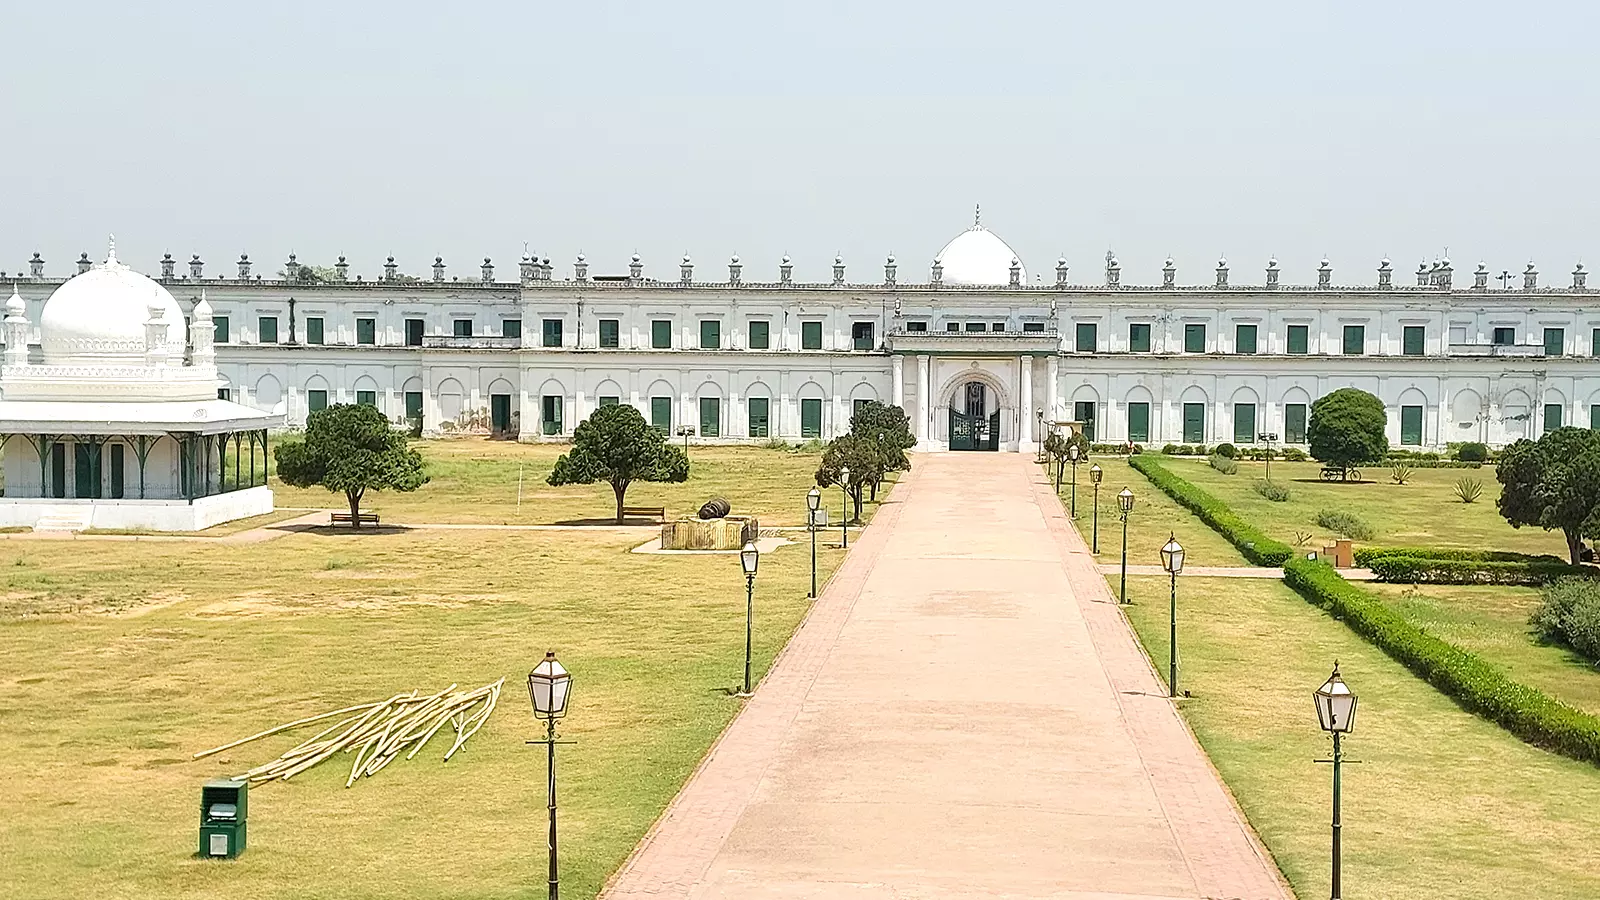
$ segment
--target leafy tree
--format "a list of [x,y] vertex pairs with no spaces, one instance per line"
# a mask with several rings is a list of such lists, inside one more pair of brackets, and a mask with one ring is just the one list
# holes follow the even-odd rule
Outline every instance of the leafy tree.
[[[905,452],[915,446],[917,440],[911,430],[909,418],[901,407],[870,401],[855,411],[851,419],[850,434],[874,443],[883,451],[886,471],[903,471],[910,469],[910,461]],[[871,483],[872,498],[875,499],[882,475]]]
[[1600,432],[1571,427],[1563,427],[1547,433],[1536,441],[1518,440],[1502,452],[1496,474],[1503,488],[1497,503],[1500,512],[1513,527],[1531,525],[1550,530],[1560,529],[1565,537],[1571,564],[1581,563],[1581,538],[1600,538]]
[[853,505],[853,520],[859,522],[863,500],[863,491],[866,485],[880,480],[888,469],[889,459],[885,451],[877,442],[852,434],[848,434],[830,441],[825,447],[820,465],[815,477],[819,488],[839,485],[842,469],[849,468],[850,482],[845,487]]
[[618,404],[600,407],[574,429],[572,449],[558,459],[546,482],[553,486],[607,482],[613,487],[616,503],[616,523],[622,525],[625,493],[634,481],[680,483],[688,480],[689,460],[683,450],[669,443],[663,434],[648,424],[637,409],[629,405]]
[[410,493],[429,481],[420,454],[407,446],[407,435],[392,429],[388,420],[377,408],[365,405],[337,404],[309,414],[304,440],[285,442],[274,449],[278,475],[284,483],[298,487],[322,486],[330,491],[345,493],[354,525],[359,526],[359,505],[366,491],[393,490]]
[[1390,448],[1386,435],[1387,416],[1382,402],[1373,395],[1355,388],[1340,388],[1318,399],[1311,406],[1307,435],[1311,456],[1328,467],[1340,469],[1341,477],[1347,477],[1349,469],[1360,464],[1382,461]]

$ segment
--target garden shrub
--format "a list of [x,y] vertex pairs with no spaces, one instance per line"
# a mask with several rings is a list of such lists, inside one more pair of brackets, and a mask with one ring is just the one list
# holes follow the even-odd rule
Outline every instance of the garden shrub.
[[1561,558],[1547,554],[1533,555],[1510,551],[1489,551],[1454,548],[1408,547],[1363,547],[1354,550],[1354,561],[1361,566],[1368,566],[1373,560],[1387,556],[1398,556],[1419,559],[1454,560],[1477,562],[1519,562],[1523,563],[1544,562],[1565,562]]
[[1203,444],[1197,444],[1193,449],[1194,455],[1203,456],[1208,456],[1209,452],[1207,446]]
[[1463,462],[1476,462],[1481,463],[1487,461],[1489,457],[1489,449],[1486,444],[1475,442],[1463,443],[1456,451],[1455,458]]
[[1303,462],[1309,459],[1308,454],[1304,451],[1297,448],[1285,448],[1283,451],[1283,459],[1287,461],[1296,462]]
[[1371,540],[1376,537],[1376,530],[1357,514],[1342,510],[1325,509],[1318,512],[1314,518],[1315,524],[1328,530],[1355,540]]
[[1208,457],[1208,462],[1211,467],[1225,475],[1233,475],[1237,474],[1239,468],[1239,464],[1231,458],[1219,454],[1215,454]]
[[1465,476],[1456,480],[1453,485],[1453,491],[1463,503],[1468,504],[1475,502],[1481,495],[1483,486],[1480,479]]
[[1411,465],[1408,462],[1396,460],[1391,462],[1390,466],[1391,470],[1391,478],[1394,483],[1398,485],[1404,485],[1409,479],[1413,470]]
[[1600,583],[1592,578],[1559,578],[1544,588],[1541,604],[1529,621],[1545,640],[1565,644],[1589,659],[1600,662]]
[[1162,447],[1161,453],[1168,455],[1177,455],[1179,449],[1179,445],[1168,443]]
[[1286,502],[1291,499],[1291,491],[1286,485],[1262,479],[1256,479],[1253,483],[1253,488],[1257,494],[1273,502]]
[[1254,525],[1240,517],[1218,499],[1162,466],[1154,456],[1130,457],[1129,464],[1148,478],[1151,483],[1185,507],[1237,547],[1248,560],[1260,566],[1279,566],[1296,554],[1293,548],[1268,536]]
[[1583,761],[1600,763],[1600,718],[1575,709],[1534,688],[1512,680],[1500,668],[1413,625],[1383,603],[1382,599],[1341,578],[1327,563],[1295,559],[1284,564],[1286,584],[1311,602],[1345,622],[1350,628],[1467,709],[1502,726],[1525,741]]
[[1237,449],[1233,444],[1224,442],[1216,446],[1213,451],[1215,455],[1224,457],[1228,459],[1234,459],[1237,454]]
[[1557,560],[1514,561],[1459,560],[1386,555],[1370,559],[1368,566],[1379,581],[1406,584],[1474,584],[1535,586],[1548,584],[1561,578],[1583,576],[1592,571]]

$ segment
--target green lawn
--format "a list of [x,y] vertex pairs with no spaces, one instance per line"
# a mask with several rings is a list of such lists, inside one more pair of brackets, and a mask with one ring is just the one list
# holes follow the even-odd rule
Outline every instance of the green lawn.
[[[1230,543],[1150,483],[1145,477],[1118,458],[1099,458],[1104,473],[1099,496],[1100,552],[1096,558],[1103,563],[1119,561],[1121,552],[1122,530],[1116,496],[1125,486],[1135,494],[1135,503],[1128,522],[1128,557],[1130,565],[1160,565],[1159,549],[1174,535],[1186,551],[1187,564],[1199,566],[1246,566],[1250,565]],[[1085,466],[1079,465],[1077,525],[1086,542],[1091,542],[1093,530],[1094,494]],[[1071,509],[1070,465],[1060,491],[1064,510]]]
[[1391,607],[1422,628],[1505,669],[1516,680],[1591,713],[1600,714],[1600,673],[1591,662],[1566,647],[1540,643],[1527,621],[1539,604],[1540,592],[1536,588],[1489,586],[1409,585],[1371,583],[1363,586],[1383,597]]
[[[53,898],[507,898],[543,895],[545,831],[544,751],[523,744],[536,733],[521,680],[547,649],[555,649],[575,675],[572,705],[562,733],[578,742],[560,750],[564,896],[591,897],[659,814],[739,706],[728,693],[743,675],[744,581],[735,555],[669,556],[628,554],[632,539],[580,533],[415,531],[389,534],[303,533],[260,544],[0,541],[0,860],[0,897]],[[336,759],[294,781],[255,788],[250,801],[249,851],[235,862],[196,861],[198,788],[206,779],[239,773],[310,736],[293,732],[196,762],[190,754],[291,719],[408,690],[482,684],[504,676],[508,682],[496,715],[448,765],[440,762],[447,740],[346,790],[347,759]],[[798,544],[777,549],[763,561],[756,587],[755,672],[763,674],[808,607],[809,547]],[[806,460],[764,451],[718,451],[724,486],[746,459],[754,482],[791,488]],[[492,453],[502,474],[521,450],[548,462],[549,449],[461,443],[461,454]],[[476,503],[440,496],[424,503],[471,514]],[[843,550],[822,548],[823,577],[843,559]],[[752,496],[746,505],[778,510],[782,502]],[[449,481],[473,483],[463,459]]]
[[[1344,771],[1344,894],[1350,898],[1412,900],[1416,898],[1576,900],[1600,896],[1600,855],[1593,838],[1600,826],[1600,769],[1534,748],[1500,728],[1467,712],[1277,581],[1184,577],[1179,583],[1180,684],[1195,695],[1181,703],[1185,717],[1301,898],[1328,897],[1329,768],[1313,761],[1327,757],[1330,743],[1317,728],[1310,696],[1337,660],[1360,701],[1356,731],[1345,743],[1350,759],[1361,760]],[[1159,577],[1130,578],[1129,618],[1164,678],[1167,658],[1167,582]]]
[[[1565,544],[1559,533],[1535,528],[1512,529],[1496,511],[1499,486],[1493,467],[1474,469],[1414,469],[1405,485],[1392,484],[1388,467],[1371,465],[1362,470],[1367,482],[1343,484],[1319,481],[1320,463],[1272,462],[1272,479],[1291,487],[1292,499],[1282,503],[1270,502],[1253,491],[1252,481],[1264,475],[1265,463],[1240,460],[1237,475],[1227,476],[1211,468],[1203,458],[1163,457],[1162,461],[1170,470],[1213,494],[1241,516],[1252,521],[1277,538],[1293,545],[1297,531],[1311,536],[1308,546],[1319,547],[1335,537],[1313,521],[1320,509],[1340,509],[1356,513],[1377,529],[1376,539],[1359,543],[1386,546],[1433,546],[1549,553],[1566,558]],[[1452,485],[1462,477],[1478,479],[1484,488],[1477,502],[1464,505],[1452,492]]]
[[[368,495],[362,507],[388,520],[407,523],[550,524],[575,521],[615,520],[615,498],[608,484],[550,487],[544,482],[559,456],[570,448],[560,444],[529,444],[473,438],[413,442],[426,460],[431,482],[410,494],[383,492]],[[705,501],[718,496],[729,498],[734,515],[756,515],[764,525],[804,525],[807,492],[813,484],[821,454],[748,447],[690,447],[690,479],[682,484],[632,484],[625,499],[628,505],[666,507],[669,516],[694,515]],[[278,507],[344,507],[343,497],[321,489],[298,489],[284,485],[273,476],[271,482]],[[842,493],[838,489],[823,491],[824,502],[830,506],[830,521],[837,521]]]

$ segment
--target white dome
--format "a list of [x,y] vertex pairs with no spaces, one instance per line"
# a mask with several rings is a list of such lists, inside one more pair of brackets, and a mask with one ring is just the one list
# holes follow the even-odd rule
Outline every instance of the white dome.
[[[973,286],[1006,286],[1010,284],[1010,266],[1020,258],[1002,239],[977,223],[949,241],[936,257],[943,267],[942,282],[948,285]],[[1026,269],[1021,270],[1021,283],[1027,284]]]
[[181,357],[186,340],[183,312],[174,297],[158,283],[118,262],[112,251],[107,260],[74,277],[53,292],[42,310],[40,326],[44,362],[49,365],[98,364],[142,361],[145,353],[145,324],[151,318],[151,307],[163,308],[167,331],[167,353]]

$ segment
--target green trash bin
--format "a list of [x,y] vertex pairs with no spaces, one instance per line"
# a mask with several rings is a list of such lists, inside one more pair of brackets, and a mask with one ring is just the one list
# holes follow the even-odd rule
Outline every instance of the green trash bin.
[[246,849],[247,793],[249,783],[235,780],[215,780],[206,783],[202,789],[199,855],[204,858],[236,858]]

